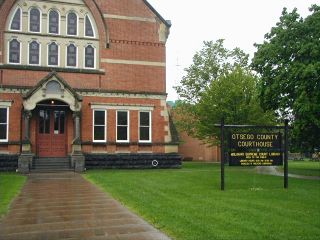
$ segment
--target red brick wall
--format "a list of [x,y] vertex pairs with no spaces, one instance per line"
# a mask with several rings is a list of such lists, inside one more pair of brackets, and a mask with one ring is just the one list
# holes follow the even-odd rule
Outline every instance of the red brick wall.
[[[163,117],[161,116],[161,112],[163,109],[160,105],[160,100],[139,99],[117,98],[112,98],[102,99],[98,97],[84,97],[82,107],[82,141],[87,142],[92,142],[93,115],[90,103],[94,103],[101,102],[110,104],[115,103],[149,105],[154,105],[154,109],[152,112],[152,142],[157,143],[163,143],[158,146],[139,146],[135,145],[125,146],[113,145],[115,144],[104,146],[96,146],[86,145],[82,148],[85,152],[98,151],[106,151],[110,152],[121,151],[127,151],[134,152],[143,151],[164,152],[164,147],[163,145],[166,132],[164,131],[164,127],[166,123]],[[107,142],[116,143],[116,110],[107,110]],[[138,136],[138,130],[139,132],[138,123],[138,110],[130,110],[130,143],[136,143],[139,141]]]
[[[102,19],[101,15],[92,0],[85,0],[85,2],[92,12],[95,18],[99,32],[100,40],[100,55],[101,59],[131,60],[136,61],[165,62],[165,44],[159,41],[159,22],[132,21],[119,19]],[[99,88],[99,81],[101,81],[101,88],[107,90],[127,91],[136,92],[151,92],[166,93],[165,74],[166,74],[165,67],[157,66],[117,64],[108,64],[100,61],[99,69],[103,69],[106,75],[88,74],[63,73],[59,74],[73,87],[88,89],[95,89]],[[155,16],[149,8],[144,4],[142,0],[104,0],[97,2],[102,13],[115,15],[141,17],[154,18]],[[49,73],[47,72],[30,71],[20,70],[3,70],[3,85],[26,86],[33,86],[45,76]],[[5,28],[5,19],[15,1],[11,0],[5,1],[0,10],[1,17],[0,22],[0,50],[4,54],[4,45],[3,40]],[[105,35],[108,34],[110,39],[110,48],[105,48],[107,40]],[[106,22],[107,28],[106,30],[102,21]],[[3,63],[6,56],[2,55]]]
[[217,146],[210,146],[206,144],[203,144],[200,140],[193,138],[189,136],[186,133],[182,132],[180,134],[179,132],[180,141],[182,142],[179,146],[179,151],[178,149],[179,154],[181,154],[183,158],[186,158],[186,160],[201,161],[213,161],[215,162],[220,161],[220,148]]
[[[86,89],[122,92],[166,93],[166,71],[164,66],[150,66],[144,62],[154,62],[165,63],[165,43],[159,41],[159,18],[156,22],[126,20],[110,18],[103,18],[100,14],[105,14],[145,18],[156,18],[155,14],[148,8],[142,0],[96,0],[97,5],[91,0],[84,0],[95,19],[99,33],[100,41],[100,65],[98,69],[105,70],[105,75],[61,72],[58,74],[72,87],[78,89]],[[160,105],[160,100],[156,100],[132,98],[118,98],[84,97],[82,109],[82,121],[81,132],[83,141],[92,141],[92,111],[89,102],[120,103],[148,105],[152,104],[156,107],[152,113],[152,142],[164,143],[166,133],[164,129],[167,123],[161,115],[163,109]],[[49,73],[45,71],[17,70],[12,69],[1,69],[0,74],[0,86],[6,86],[33,87]],[[21,124],[22,98],[21,94],[1,94],[0,99],[15,100],[10,110],[10,130],[9,141],[20,141],[22,128]],[[144,151],[152,151],[156,153],[164,152],[163,144],[148,146],[140,146],[136,145],[124,146],[113,145],[101,146],[84,145],[82,149],[86,152],[97,151],[106,151],[110,152],[121,151],[129,151],[133,152]],[[4,34],[7,16],[16,0],[6,0],[0,8],[0,50],[4,55]],[[108,110],[108,119],[107,133],[108,141],[115,142],[116,136],[116,110]],[[138,111],[130,111],[130,142],[138,142]],[[67,142],[68,154],[72,151],[71,145],[73,138],[73,125],[71,111],[68,116],[68,127]],[[36,153],[36,114],[33,115],[31,123],[31,133],[32,151]],[[117,64],[105,63],[105,59],[133,61],[143,61],[142,64]],[[1,145],[0,150],[6,150],[12,152],[20,152],[20,145]],[[1,56],[2,63],[6,56]],[[110,47],[106,48],[108,42]]]

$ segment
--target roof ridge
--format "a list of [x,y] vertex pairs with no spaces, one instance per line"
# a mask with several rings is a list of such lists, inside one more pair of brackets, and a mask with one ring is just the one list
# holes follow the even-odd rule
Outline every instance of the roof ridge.
[[167,20],[164,19],[160,14],[147,0],[143,0],[144,2],[151,11],[163,22],[166,26],[170,28],[172,24],[171,25],[171,21]]

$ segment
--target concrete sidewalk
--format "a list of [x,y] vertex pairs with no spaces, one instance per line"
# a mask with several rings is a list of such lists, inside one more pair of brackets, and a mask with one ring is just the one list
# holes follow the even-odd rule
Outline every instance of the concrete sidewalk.
[[62,240],[66,239],[71,240],[75,239],[98,240],[169,240],[168,237],[134,214],[95,186],[84,179],[79,174],[69,172],[65,173],[57,173],[31,174],[28,179],[20,194],[13,203],[8,214],[0,223],[0,240],[51,240],[56,239]]
[[[284,174],[283,172],[278,170],[276,166],[257,166],[256,169],[257,173],[262,174],[272,175],[277,176],[284,176]],[[303,175],[291,174],[289,172],[288,177],[302,179],[319,180],[320,180],[320,177],[318,176],[305,176]]]

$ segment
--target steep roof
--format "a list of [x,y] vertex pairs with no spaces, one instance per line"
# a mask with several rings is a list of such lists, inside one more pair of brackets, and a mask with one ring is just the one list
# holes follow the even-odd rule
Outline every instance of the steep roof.
[[155,9],[147,0],[143,0],[144,2],[148,7],[161,21],[169,28],[171,27],[171,22],[169,20],[165,20]]

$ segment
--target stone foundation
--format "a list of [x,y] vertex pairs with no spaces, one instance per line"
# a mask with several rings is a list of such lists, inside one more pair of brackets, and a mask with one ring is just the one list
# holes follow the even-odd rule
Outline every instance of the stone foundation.
[[19,155],[12,155],[4,154],[0,154],[0,172],[9,171],[16,171],[16,170],[18,167],[18,161]]
[[171,154],[143,154],[85,154],[85,165],[86,169],[146,169],[175,168],[181,168],[181,155],[173,153]]

